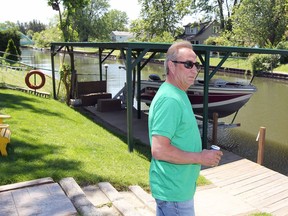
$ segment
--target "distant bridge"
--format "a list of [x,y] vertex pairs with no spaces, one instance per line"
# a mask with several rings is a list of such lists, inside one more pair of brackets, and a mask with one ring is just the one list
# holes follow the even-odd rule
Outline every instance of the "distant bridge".
[[25,35],[21,32],[19,32],[20,34],[20,46],[34,45],[34,41],[27,36]]
[[[23,34],[22,32],[18,31],[18,32],[20,35],[20,46],[34,45],[35,44],[33,40],[28,37],[28,36]],[[4,27],[0,28],[0,30],[5,30],[8,28],[2,28]]]

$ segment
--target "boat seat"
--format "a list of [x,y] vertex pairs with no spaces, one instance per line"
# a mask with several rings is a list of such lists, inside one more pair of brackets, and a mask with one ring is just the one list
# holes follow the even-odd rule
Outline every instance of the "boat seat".
[[120,111],[121,109],[121,100],[119,99],[99,99],[97,105],[97,111],[102,112],[107,112]]
[[112,94],[107,92],[107,85],[106,80],[104,81],[93,81],[81,82],[77,82],[77,93],[78,97],[81,101],[81,105],[84,106],[95,106],[97,103],[99,99],[110,99],[112,98]]

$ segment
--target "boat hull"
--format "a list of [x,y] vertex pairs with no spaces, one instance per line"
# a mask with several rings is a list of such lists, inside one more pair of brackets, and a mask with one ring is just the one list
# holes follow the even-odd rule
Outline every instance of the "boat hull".
[[[208,118],[213,119],[213,113],[218,113],[218,117],[221,118],[228,116],[236,112],[246,104],[249,100],[253,94],[257,90],[255,86],[251,85],[245,85],[237,83],[225,82],[215,83],[209,84],[208,105]],[[192,106],[194,113],[197,115],[203,116],[203,91],[204,87],[203,83],[198,82],[194,85],[193,85],[188,89],[187,94]],[[142,80],[141,83],[140,97],[142,102],[146,103],[149,106],[158,89],[163,82],[164,81],[158,81]]]

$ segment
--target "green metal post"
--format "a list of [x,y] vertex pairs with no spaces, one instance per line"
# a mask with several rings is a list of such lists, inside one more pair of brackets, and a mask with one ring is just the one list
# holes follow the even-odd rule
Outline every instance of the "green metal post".
[[223,58],[222,56],[222,59],[214,69],[209,75],[209,82],[215,74],[222,66],[228,58],[230,56],[231,52],[227,52]]
[[205,57],[204,76],[204,89],[203,108],[203,112],[202,131],[202,149],[207,149],[207,144],[208,138],[207,140],[208,130],[208,103],[209,79],[209,71],[210,57],[210,53],[211,52],[207,51],[205,53]]
[[99,69],[100,77],[100,81],[102,81],[102,53],[103,49],[99,48]]
[[76,76],[75,64],[74,55],[73,47],[72,45],[69,49],[70,62],[71,68],[71,81],[70,79],[71,83],[70,94],[70,98],[74,98],[75,94],[74,89],[75,91],[76,84],[75,80]]
[[[141,64],[140,60],[137,64],[137,88],[136,86],[137,90],[136,94],[137,100],[137,118],[140,119],[141,119],[141,101],[140,96],[141,80],[141,70],[140,65],[141,67],[140,62]],[[137,56],[139,56],[139,52],[137,52]]]
[[52,68],[52,80],[53,92],[53,96],[56,101],[57,98],[56,91],[55,76],[55,68],[54,57],[55,53],[54,55],[55,50],[55,46],[53,44],[51,47],[51,62],[52,66],[51,64]]
[[132,71],[131,56],[132,52],[131,48],[128,48],[128,50],[126,52],[126,76],[127,97],[127,130],[128,146],[129,152],[133,152],[134,143],[133,142],[133,106],[132,81]]

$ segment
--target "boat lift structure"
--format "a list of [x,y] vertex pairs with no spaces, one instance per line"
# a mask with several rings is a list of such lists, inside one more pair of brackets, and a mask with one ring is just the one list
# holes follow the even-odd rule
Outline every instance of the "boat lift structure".
[[[76,73],[74,62],[74,47],[87,47],[98,48],[100,80],[102,80],[103,73],[102,72],[102,66],[104,63],[115,50],[120,50],[122,56],[124,56],[126,72],[127,96],[127,142],[129,151],[132,152],[134,147],[133,134],[133,123],[132,119],[133,105],[133,86],[136,80],[141,80],[141,71],[157,53],[166,53],[171,44],[172,43],[153,43],[123,42],[119,43],[112,42],[100,43],[78,42],[52,42],[51,45],[52,80],[53,88],[53,95],[55,99],[57,99],[56,92],[55,67],[54,58],[58,53],[63,52],[63,48],[66,48],[70,58],[72,74],[72,92],[73,90],[73,74]],[[208,102],[209,82],[215,74],[232,53],[246,53],[273,54],[288,55],[288,50],[271,49],[236,47],[232,47],[194,44],[193,48],[204,68],[204,98],[202,128],[203,126],[202,135],[202,148],[206,150],[208,143],[208,136],[207,138],[208,130]],[[224,54],[223,58],[211,72],[209,71],[210,61],[210,55],[214,52],[220,52]],[[137,102],[138,118],[141,118],[141,103],[138,99]],[[137,92],[136,98],[140,99],[140,92]],[[137,82],[137,89],[140,89],[140,82]],[[104,55],[103,52],[109,50],[109,53]]]

